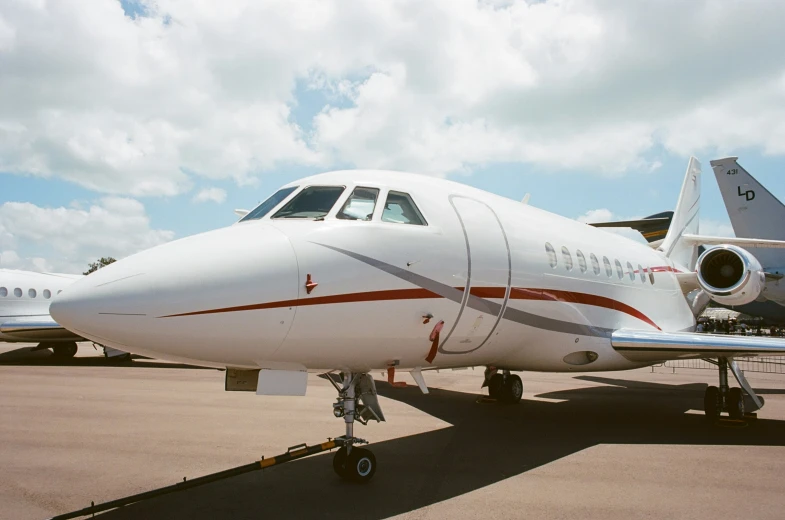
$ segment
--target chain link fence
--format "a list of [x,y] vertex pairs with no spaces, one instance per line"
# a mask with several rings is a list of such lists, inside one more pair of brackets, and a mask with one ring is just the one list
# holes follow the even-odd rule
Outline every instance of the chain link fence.
[[[743,372],[750,372],[780,374],[785,374],[785,357],[781,356],[759,356],[761,357],[734,358]],[[675,372],[677,368],[717,370],[717,366],[701,359],[690,359],[688,360],[681,360],[669,361],[652,367],[652,371],[657,367],[663,367],[670,368]]]

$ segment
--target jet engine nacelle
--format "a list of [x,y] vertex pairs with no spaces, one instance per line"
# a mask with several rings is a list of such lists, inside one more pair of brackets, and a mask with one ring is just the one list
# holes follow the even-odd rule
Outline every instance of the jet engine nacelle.
[[722,245],[705,251],[698,259],[697,264],[698,283],[701,287],[712,300],[723,305],[735,306],[748,304],[757,299],[765,287],[765,275],[760,263],[754,256],[744,249],[733,245]]

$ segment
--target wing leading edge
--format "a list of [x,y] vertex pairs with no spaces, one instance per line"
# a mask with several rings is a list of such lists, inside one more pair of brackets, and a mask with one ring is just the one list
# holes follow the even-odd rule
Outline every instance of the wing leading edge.
[[612,333],[612,347],[629,360],[639,362],[658,362],[671,360],[697,358],[726,358],[767,355],[785,355],[785,339],[777,339],[756,337],[713,335],[700,333],[645,331],[626,329],[620,329]]

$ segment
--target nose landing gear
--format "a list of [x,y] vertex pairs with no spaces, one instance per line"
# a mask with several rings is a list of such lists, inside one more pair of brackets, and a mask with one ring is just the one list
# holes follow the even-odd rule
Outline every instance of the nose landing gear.
[[333,406],[334,415],[339,418],[343,416],[345,423],[345,435],[335,439],[342,442],[342,447],[335,454],[333,460],[333,468],[336,474],[345,480],[360,483],[366,483],[370,481],[376,472],[377,466],[376,458],[370,450],[355,446],[369,443],[365,440],[354,436],[353,428],[355,420],[365,425],[371,420],[381,421],[385,420],[378,401],[374,380],[369,374],[344,372],[342,376],[342,380],[338,382],[333,378],[333,374],[327,374],[328,379],[340,394]]

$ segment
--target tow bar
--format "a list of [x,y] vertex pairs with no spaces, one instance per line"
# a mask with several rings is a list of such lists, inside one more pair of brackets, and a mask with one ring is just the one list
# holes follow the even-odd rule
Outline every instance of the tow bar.
[[50,520],[61,520],[77,518],[121,507],[163,495],[193,488],[209,483],[282,464],[343,446],[345,441],[341,438],[337,438],[318,445],[308,446],[304,443],[288,448],[286,453],[270,458],[263,458],[252,463],[215,473],[210,474],[191,480],[184,478],[182,482],[172,485],[99,504],[91,502],[91,506],[80,510],[55,516]]

